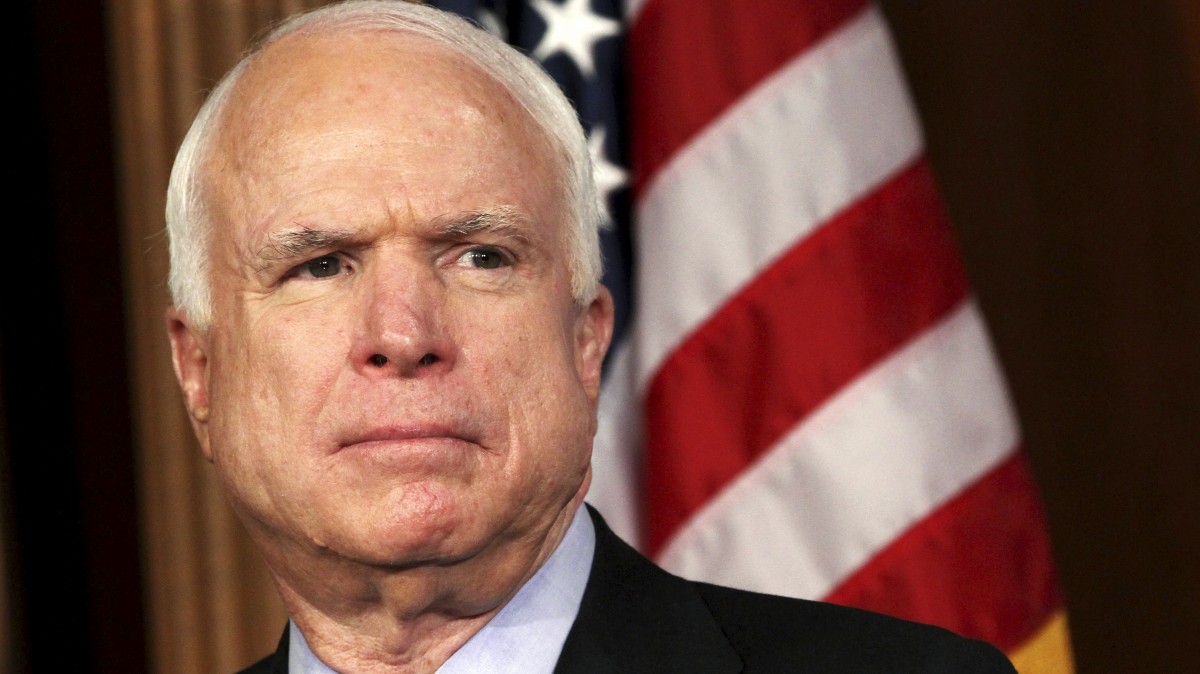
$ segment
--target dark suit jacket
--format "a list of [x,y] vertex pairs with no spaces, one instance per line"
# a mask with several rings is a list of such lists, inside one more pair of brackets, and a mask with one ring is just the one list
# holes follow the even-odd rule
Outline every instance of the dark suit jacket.
[[[998,650],[984,643],[965,639],[945,630],[835,605],[765,595],[683,580],[656,567],[613,534],[596,511],[589,508],[596,528],[596,550],[580,611],[564,645],[555,674],[621,674],[648,673],[711,674],[800,672],[861,674],[872,673],[1014,674],[1013,668]],[[286,674],[288,638],[286,629],[277,652],[245,670],[241,674]]]

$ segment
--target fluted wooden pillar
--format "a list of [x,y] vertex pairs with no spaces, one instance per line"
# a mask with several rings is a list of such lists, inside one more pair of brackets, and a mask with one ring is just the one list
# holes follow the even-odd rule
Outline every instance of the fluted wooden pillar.
[[151,671],[176,674],[230,672],[273,649],[285,616],[258,555],[217,487],[213,471],[198,451],[175,384],[165,332],[167,257],[163,212],[168,176],[174,153],[205,93],[236,60],[263,27],[288,14],[322,3],[312,0],[118,0],[108,6],[113,78],[129,333],[139,475]]

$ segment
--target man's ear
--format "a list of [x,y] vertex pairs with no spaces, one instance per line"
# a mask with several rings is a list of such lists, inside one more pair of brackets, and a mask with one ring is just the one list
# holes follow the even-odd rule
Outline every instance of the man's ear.
[[613,299],[607,288],[600,284],[596,296],[583,311],[577,321],[577,366],[580,378],[589,397],[593,402],[598,399],[604,358],[608,350],[612,336],[614,316]]
[[198,439],[203,453],[208,460],[212,462],[212,453],[209,441],[208,424],[210,410],[208,390],[208,343],[205,334],[192,326],[185,312],[173,306],[166,311],[166,326],[171,345],[174,370],[193,429]]

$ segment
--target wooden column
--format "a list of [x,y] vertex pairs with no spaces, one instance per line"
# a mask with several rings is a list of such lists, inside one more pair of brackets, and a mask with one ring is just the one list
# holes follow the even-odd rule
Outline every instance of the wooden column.
[[212,470],[199,453],[174,380],[164,326],[168,262],[163,213],[168,176],[174,153],[204,95],[241,54],[263,27],[286,15],[321,3],[302,0],[121,0],[110,4],[109,21],[124,253],[135,428],[138,456],[147,614],[152,671],[184,674],[234,671],[273,649],[286,617],[258,555],[219,490]]

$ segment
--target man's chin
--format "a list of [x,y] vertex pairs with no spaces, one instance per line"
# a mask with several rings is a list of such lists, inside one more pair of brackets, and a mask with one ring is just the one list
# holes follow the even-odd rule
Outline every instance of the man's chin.
[[[340,519],[344,524],[321,541],[322,552],[347,561],[376,567],[402,569],[423,566],[448,566],[467,560],[479,554],[502,534],[503,524],[490,522],[483,515],[463,510],[444,503],[434,511],[427,508],[414,510],[396,509],[382,517]],[[325,522],[338,521],[329,517]]]

